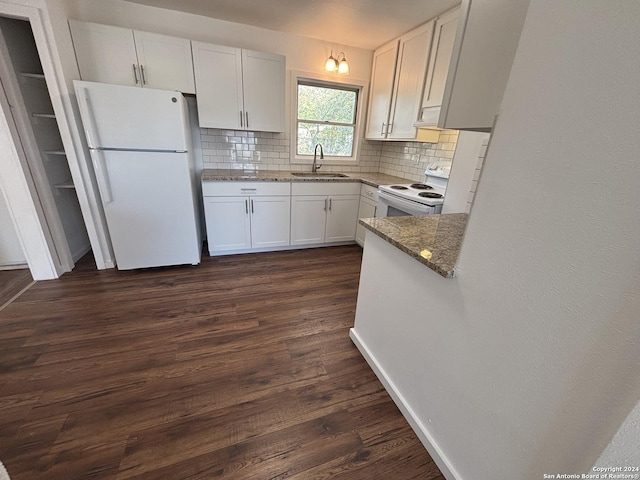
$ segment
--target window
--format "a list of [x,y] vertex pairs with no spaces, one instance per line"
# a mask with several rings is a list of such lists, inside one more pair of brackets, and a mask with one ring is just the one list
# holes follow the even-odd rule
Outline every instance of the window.
[[338,161],[355,161],[357,142],[357,114],[361,87],[330,82],[297,78],[295,149],[296,158],[303,160],[313,156],[316,143],[322,144],[325,158],[330,157]]

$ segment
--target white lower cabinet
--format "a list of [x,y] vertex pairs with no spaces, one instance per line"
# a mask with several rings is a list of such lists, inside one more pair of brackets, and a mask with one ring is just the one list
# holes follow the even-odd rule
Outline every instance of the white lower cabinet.
[[257,251],[282,250],[293,247],[353,242],[355,238],[360,196],[360,182],[260,182],[206,181],[202,184],[209,255],[219,255]]
[[353,241],[355,236],[358,208],[360,184],[355,183],[304,183],[292,185],[291,210],[291,245],[306,245],[332,243]]
[[256,248],[277,247],[290,245],[290,196],[270,196],[268,197],[252,197],[249,199],[251,216],[251,247]]
[[353,241],[355,238],[359,199],[358,195],[339,195],[328,197],[328,207],[325,237],[325,243]]
[[[361,188],[361,195],[359,200],[358,219],[363,218],[372,218],[376,216],[377,206],[377,189],[378,188],[363,184]],[[366,228],[358,223],[356,233],[356,241],[360,246],[364,247]]]
[[250,218],[247,205],[248,197],[205,197],[204,201],[207,235],[209,252],[226,251],[251,248],[251,231]]
[[273,184],[266,182],[255,183],[233,182],[204,182],[203,187],[205,214],[209,254],[214,255],[236,252],[283,247],[290,245],[290,184],[286,183]]
[[291,196],[291,241],[292,245],[298,245],[317,244],[324,243],[326,224],[326,215],[327,196]]

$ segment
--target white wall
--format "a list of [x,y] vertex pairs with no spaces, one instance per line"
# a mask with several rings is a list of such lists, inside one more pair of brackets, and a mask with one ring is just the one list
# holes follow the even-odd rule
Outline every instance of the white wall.
[[18,238],[16,230],[2,191],[0,191],[0,267],[12,265],[26,264],[26,259]]
[[[594,472],[603,471],[598,469],[610,467],[640,467],[640,449],[638,449],[640,436],[640,400],[620,428],[610,443],[597,461],[594,466]],[[632,470],[628,473],[634,473]]]
[[[383,319],[372,309],[368,315],[357,314],[355,329],[460,479],[538,479],[545,473],[588,473],[640,397],[640,214],[640,164],[638,160],[640,115],[638,26],[640,22],[640,3],[623,2],[532,0],[485,164],[454,279],[442,279],[426,269],[418,287],[411,287],[423,313],[416,315],[407,303],[388,301],[400,310]],[[402,272],[388,264],[385,273],[402,278]]]

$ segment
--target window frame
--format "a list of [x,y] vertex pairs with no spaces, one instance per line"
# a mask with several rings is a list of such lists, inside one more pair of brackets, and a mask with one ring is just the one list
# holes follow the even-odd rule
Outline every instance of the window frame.
[[313,163],[313,155],[297,155],[298,104],[298,82],[320,86],[354,90],[357,92],[357,97],[354,130],[352,156],[330,156],[325,154],[321,163],[329,165],[347,165],[356,166],[359,162],[359,151],[363,138],[363,129],[366,105],[365,101],[367,94],[368,82],[350,78],[341,78],[331,75],[293,71],[291,78],[291,95],[290,160],[290,164],[309,165]]

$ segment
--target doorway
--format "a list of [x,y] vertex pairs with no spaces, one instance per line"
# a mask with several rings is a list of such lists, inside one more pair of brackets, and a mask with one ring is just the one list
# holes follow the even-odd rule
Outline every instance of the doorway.
[[29,21],[14,18],[0,17],[0,98],[10,114],[7,119],[13,128],[15,147],[24,155],[23,170],[31,189],[31,195],[37,209],[42,212],[44,233],[50,245],[53,259],[60,271],[70,271],[77,260],[90,251],[90,244],[62,141],[32,30]]

